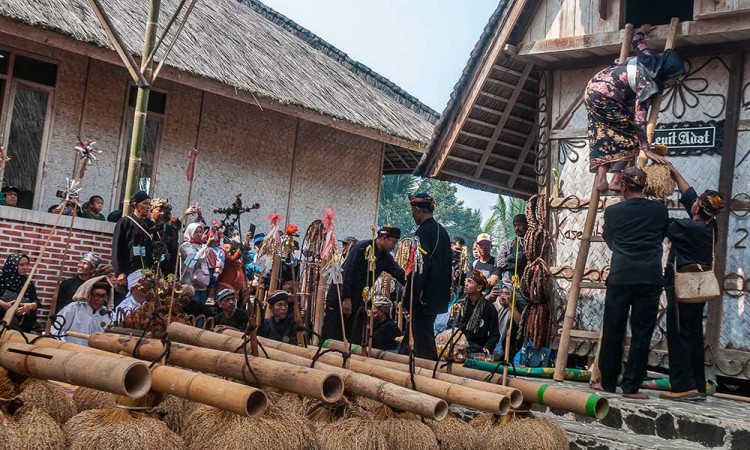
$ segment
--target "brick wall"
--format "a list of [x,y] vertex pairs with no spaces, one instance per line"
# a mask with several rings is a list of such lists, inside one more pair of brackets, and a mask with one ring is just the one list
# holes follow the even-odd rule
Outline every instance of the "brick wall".
[[[58,226],[51,238],[50,242],[32,279],[43,306],[39,313],[40,319],[45,319],[58,281],[73,276],[78,262],[84,253],[91,251],[98,253],[105,262],[111,259],[111,241],[114,224],[86,219],[76,218],[69,239],[70,245],[66,253],[71,217],[62,217]],[[0,206],[0,262],[4,263],[9,254],[21,251],[29,255],[32,265],[37,261],[45,241],[52,229],[57,216],[50,213]]]

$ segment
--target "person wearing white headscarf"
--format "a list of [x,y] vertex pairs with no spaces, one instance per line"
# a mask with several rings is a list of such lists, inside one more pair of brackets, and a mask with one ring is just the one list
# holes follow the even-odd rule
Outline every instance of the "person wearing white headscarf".
[[191,223],[186,228],[183,234],[184,240],[179,249],[181,264],[180,263],[181,282],[191,286],[195,289],[195,293],[191,301],[201,306],[205,305],[208,295],[207,289],[210,273],[206,258],[206,253],[208,249],[205,244],[204,228],[201,223]]
[[72,337],[65,335],[70,331],[87,334],[105,331],[106,327],[111,324],[114,318],[112,312],[106,306],[112,290],[106,276],[101,276],[90,279],[82,284],[73,296],[73,302],[65,306],[54,319],[50,334],[59,337],[62,341],[87,346],[89,342],[85,339]]
[[121,311],[123,316],[126,316],[139,308],[146,302],[147,298],[144,292],[140,289],[139,284],[142,275],[141,271],[134,271],[127,277],[128,293],[124,300],[119,304],[116,310],[118,317]]

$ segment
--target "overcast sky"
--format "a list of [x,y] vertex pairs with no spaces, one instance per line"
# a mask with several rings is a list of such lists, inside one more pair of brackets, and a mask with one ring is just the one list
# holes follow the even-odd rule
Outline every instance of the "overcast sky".
[[[266,4],[313,32],[351,57],[389,79],[439,113],[443,112],[455,84],[458,80],[472,50],[497,4],[496,0],[262,0]],[[485,219],[496,200],[496,195],[459,186],[458,195],[470,208],[480,208]]]

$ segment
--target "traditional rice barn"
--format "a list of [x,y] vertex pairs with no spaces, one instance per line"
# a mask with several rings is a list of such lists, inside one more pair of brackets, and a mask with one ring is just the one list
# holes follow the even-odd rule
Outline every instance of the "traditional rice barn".
[[[198,1],[150,95],[139,185],[154,196],[169,198],[177,213],[187,207],[188,189],[185,172],[190,148],[200,149],[191,200],[202,204],[207,221],[212,219],[211,209],[230,206],[236,193],[242,193],[245,204],[260,203],[261,209],[243,217],[243,233],[250,221],[258,225],[258,233],[268,227],[266,215],[276,212],[303,229],[328,207],[336,208],[339,235],[367,236],[376,217],[381,175],[413,172],[439,115],[402,89],[297,24],[255,0]],[[78,160],[73,148],[78,137],[94,139],[101,153],[83,181],[82,202],[95,194],[104,197],[105,213],[119,208],[124,194],[136,88],[86,0],[0,0],[0,95],[2,102],[0,135],[11,159],[3,171],[2,182],[20,187],[20,208],[0,207],[0,260],[22,246],[34,255],[55,217],[45,211],[59,202],[55,195],[72,175]],[[101,0],[102,5],[130,51],[137,56],[142,47],[148,1]],[[82,252],[94,250],[107,256],[113,224],[77,219],[68,260],[76,261]],[[37,285],[43,298],[50,298],[60,261],[43,268]],[[162,0],[159,30],[163,30],[180,0]],[[53,243],[53,253],[62,258],[63,239]]]
[[[709,303],[706,327],[706,360],[720,376],[750,378],[750,315],[746,277],[750,255],[747,249],[750,177],[745,176],[750,166],[750,38],[750,3],[742,1],[685,0],[665,2],[638,0],[502,0],[476,45],[416,173],[512,196],[528,197],[545,189],[551,197],[548,229],[553,242],[549,261],[556,284],[553,296],[553,337],[559,334],[593,178],[588,172],[585,106],[582,101],[585,85],[593,75],[618,57],[625,23],[657,25],[647,39],[656,50],[663,50],[671,16],[680,18],[675,47],[687,62],[688,74],[683,82],[665,93],[655,139],[671,147],[670,160],[699,192],[707,188],[718,189],[731,203],[730,212],[720,215],[717,239],[716,272],[724,288],[723,300]],[[594,355],[603,311],[604,287],[610,255],[603,243],[592,243],[570,352]],[[663,309],[654,337],[651,364],[667,368],[666,325]],[[674,193],[669,200],[670,213],[676,217],[685,215]],[[601,232],[601,206],[595,233]]]

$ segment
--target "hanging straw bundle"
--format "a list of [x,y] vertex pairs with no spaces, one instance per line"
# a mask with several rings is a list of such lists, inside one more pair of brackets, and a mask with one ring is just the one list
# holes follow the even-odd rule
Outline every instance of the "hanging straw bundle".
[[428,420],[427,424],[433,431],[439,443],[440,450],[479,450],[482,446],[479,440],[477,431],[471,425],[452,414],[448,414],[443,420],[439,421]]
[[511,448],[521,450],[567,450],[569,445],[566,433],[558,424],[550,420],[533,418],[511,418],[498,420],[491,415],[484,415],[474,419],[471,424],[478,432],[478,440],[484,448]]
[[105,450],[181,450],[185,447],[182,439],[176,434],[169,430],[163,422],[147,415],[118,408],[112,409],[91,410],[80,413],[71,419],[64,427],[66,450],[86,450],[90,449]]
[[68,396],[63,388],[56,384],[46,381],[33,378],[27,378],[20,386],[20,394],[17,396],[24,406],[36,406],[50,415],[58,424],[63,425],[72,417],[77,413],[76,406],[72,398]]
[[661,199],[669,197],[674,193],[676,186],[675,182],[671,175],[669,167],[665,165],[655,164],[651,164],[643,168],[646,175],[646,183],[643,191],[644,195]]
[[17,448],[27,450],[63,450],[65,442],[64,434],[55,419],[51,416],[41,406],[24,406],[17,411],[15,415],[17,435],[20,437],[21,445]]
[[73,398],[78,412],[97,409],[107,409],[116,407],[116,402],[117,396],[111,393],[84,387],[79,387],[74,394]]
[[271,448],[275,450],[319,450],[317,437],[310,423],[299,416],[271,407],[267,415],[253,418],[246,417],[207,406],[200,406],[185,418],[182,435],[188,450],[203,450],[219,448],[227,450],[267,450]]

